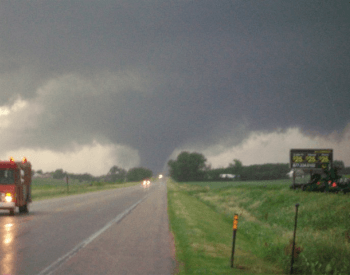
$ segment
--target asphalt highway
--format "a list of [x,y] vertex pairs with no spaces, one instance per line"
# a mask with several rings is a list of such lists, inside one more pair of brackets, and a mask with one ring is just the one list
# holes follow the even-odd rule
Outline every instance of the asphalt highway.
[[30,205],[30,214],[17,214],[9,217],[8,211],[0,211],[0,274],[66,274],[165,274],[172,274],[174,266],[174,245],[170,236],[167,209],[166,185],[162,181],[158,181],[145,188],[140,185],[121,189],[114,189],[35,202]]

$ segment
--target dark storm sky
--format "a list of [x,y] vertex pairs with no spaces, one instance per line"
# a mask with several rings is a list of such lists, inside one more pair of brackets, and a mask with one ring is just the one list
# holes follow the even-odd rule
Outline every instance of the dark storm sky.
[[0,132],[6,145],[1,154],[17,148],[66,152],[73,151],[73,144],[82,146],[91,144],[95,141],[103,145],[116,144],[137,150],[140,160],[140,165],[151,169],[155,172],[160,171],[167,159],[176,149],[191,145],[202,149],[225,140],[224,146],[230,147],[241,144],[253,131],[267,132],[294,127],[316,136],[342,132],[350,122],[350,1],[129,1],[41,1],[1,1],[0,6],[0,107],[9,108],[20,100],[25,106],[0,117]]

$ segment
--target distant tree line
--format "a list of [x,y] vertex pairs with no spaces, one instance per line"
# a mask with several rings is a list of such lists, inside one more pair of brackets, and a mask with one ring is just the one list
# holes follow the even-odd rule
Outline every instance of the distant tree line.
[[[128,171],[124,169],[117,166],[112,166],[109,171],[106,175],[98,176],[94,176],[88,173],[81,174],[67,173],[61,169],[57,169],[53,172],[50,173],[54,179],[64,179],[67,175],[69,179],[83,181],[91,181],[104,182],[119,183],[135,181],[140,181],[147,178],[151,178],[153,174],[151,170],[143,167],[137,167],[129,169]],[[34,173],[43,174],[42,170],[39,170]]]
[[[236,159],[225,168],[219,168],[213,169],[207,164],[207,160],[203,154],[194,152],[192,153],[184,151],[179,154],[175,160],[168,160],[169,176],[175,180],[180,182],[191,181],[217,181],[238,180],[243,181],[254,180],[264,180],[287,179],[288,177],[287,173],[291,170],[289,163],[285,163],[267,164],[244,166],[240,160]],[[334,161],[334,166],[338,167],[341,174],[350,174],[350,167],[345,168],[343,161]],[[234,175],[234,178],[227,177],[223,177],[223,175]]]

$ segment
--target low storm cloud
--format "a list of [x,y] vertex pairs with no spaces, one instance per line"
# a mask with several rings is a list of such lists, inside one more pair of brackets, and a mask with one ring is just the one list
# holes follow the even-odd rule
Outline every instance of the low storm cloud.
[[2,142],[0,157],[6,160],[10,155],[18,158],[24,155],[32,162],[33,168],[52,171],[59,168],[75,173],[105,174],[113,164],[127,169],[137,166],[149,167],[155,173],[162,172],[169,158],[174,158],[182,150],[198,151],[205,154],[212,166],[225,166],[235,158],[241,159],[244,165],[271,162],[287,162],[290,148],[328,147],[334,149],[335,159],[343,160],[346,166],[350,166],[350,117],[349,113],[350,99],[350,34],[350,4],[346,1],[159,1],[9,1],[0,3],[0,133]]

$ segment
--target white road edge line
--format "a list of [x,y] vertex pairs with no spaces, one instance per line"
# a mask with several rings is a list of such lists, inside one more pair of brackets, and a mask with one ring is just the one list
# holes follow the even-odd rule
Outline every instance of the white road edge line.
[[61,265],[67,261],[79,251],[79,250],[83,248],[90,243],[96,238],[109,228],[109,227],[118,222],[123,218],[140,203],[146,198],[149,196],[147,195],[128,208],[123,212],[115,217],[114,219],[109,222],[102,228],[80,243],[76,246],[70,251],[66,254],[54,262],[39,273],[38,275],[47,275],[51,274],[58,269]]

